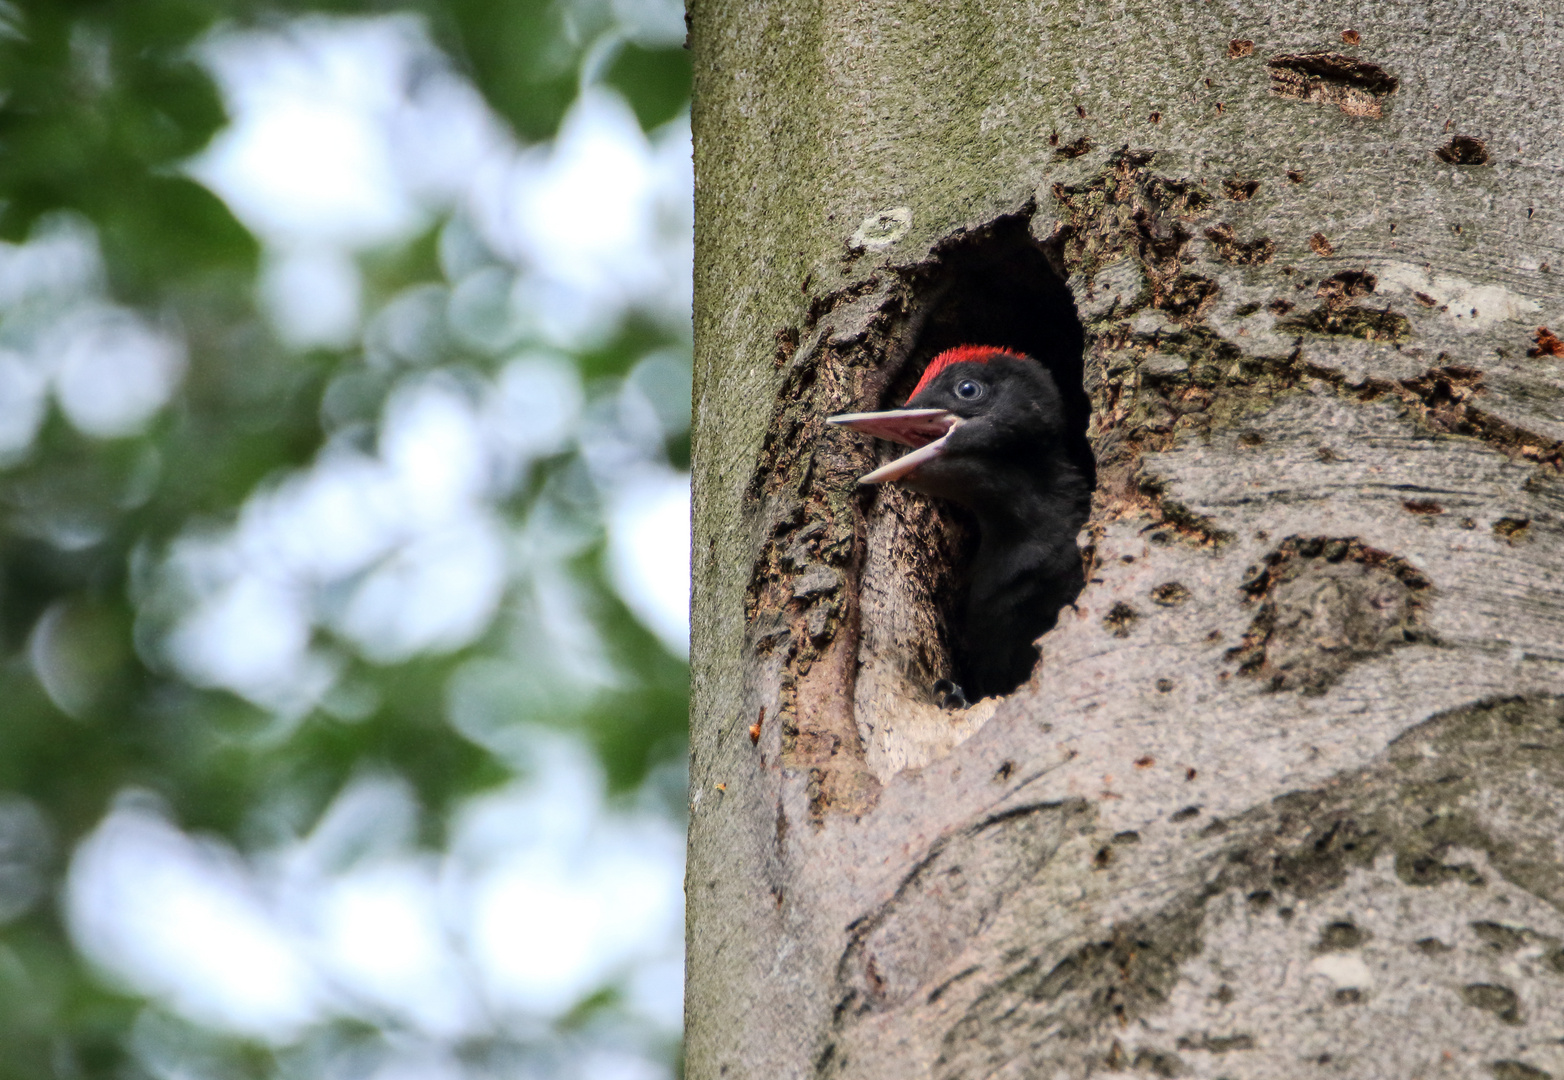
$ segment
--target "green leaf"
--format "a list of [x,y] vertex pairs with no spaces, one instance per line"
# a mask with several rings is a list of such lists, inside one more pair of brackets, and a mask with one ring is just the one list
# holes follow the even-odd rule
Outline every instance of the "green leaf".
[[686,106],[690,98],[692,74],[689,52],[681,48],[649,50],[633,43],[626,43],[604,75],[604,82],[620,91],[631,105],[643,129],[650,131],[677,116]]

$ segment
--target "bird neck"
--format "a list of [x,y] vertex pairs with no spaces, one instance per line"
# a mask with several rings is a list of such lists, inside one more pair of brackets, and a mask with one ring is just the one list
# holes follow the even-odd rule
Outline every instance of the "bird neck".
[[1062,454],[1055,454],[1024,466],[1018,463],[999,464],[991,474],[992,483],[973,493],[967,504],[977,518],[981,533],[981,546],[985,548],[1004,547],[1053,541],[1063,534],[1072,539],[1085,518],[1090,496],[1089,487],[1077,466]]

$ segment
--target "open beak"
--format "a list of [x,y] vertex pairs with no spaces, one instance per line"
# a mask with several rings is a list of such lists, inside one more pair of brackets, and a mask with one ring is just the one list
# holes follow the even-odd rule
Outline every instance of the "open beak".
[[905,478],[921,466],[942,455],[949,435],[964,420],[947,410],[925,408],[893,410],[877,412],[841,414],[827,418],[830,423],[914,448],[913,452],[902,456],[860,478],[859,484],[876,484]]

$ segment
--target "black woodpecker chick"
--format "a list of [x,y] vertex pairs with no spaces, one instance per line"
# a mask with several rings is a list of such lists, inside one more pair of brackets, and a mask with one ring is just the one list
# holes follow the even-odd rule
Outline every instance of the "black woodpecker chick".
[[1093,481],[1078,453],[1072,453],[1060,393],[1049,371],[1034,359],[1002,348],[962,345],[934,357],[902,410],[832,416],[830,422],[915,448],[911,452],[860,478],[865,485],[898,480],[917,490],[963,505],[977,517],[980,533],[979,548],[971,567],[963,630],[958,645],[966,690],[972,698],[1008,693],[1028,678],[1038,656],[1033,642],[1055,624],[1059,611],[1073,601],[1085,584],[1076,535],[1088,517]]

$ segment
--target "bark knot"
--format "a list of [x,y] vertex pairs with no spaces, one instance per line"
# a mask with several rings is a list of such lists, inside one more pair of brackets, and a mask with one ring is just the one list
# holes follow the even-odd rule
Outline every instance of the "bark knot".
[[1268,689],[1322,694],[1353,664],[1404,645],[1432,640],[1425,621],[1430,583],[1424,574],[1402,558],[1364,545],[1357,538],[1290,537],[1253,569],[1242,587],[1252,602],[1261,605],[1241,643],[1225,654],[1238,662],[1240,673],[1264,680]]

